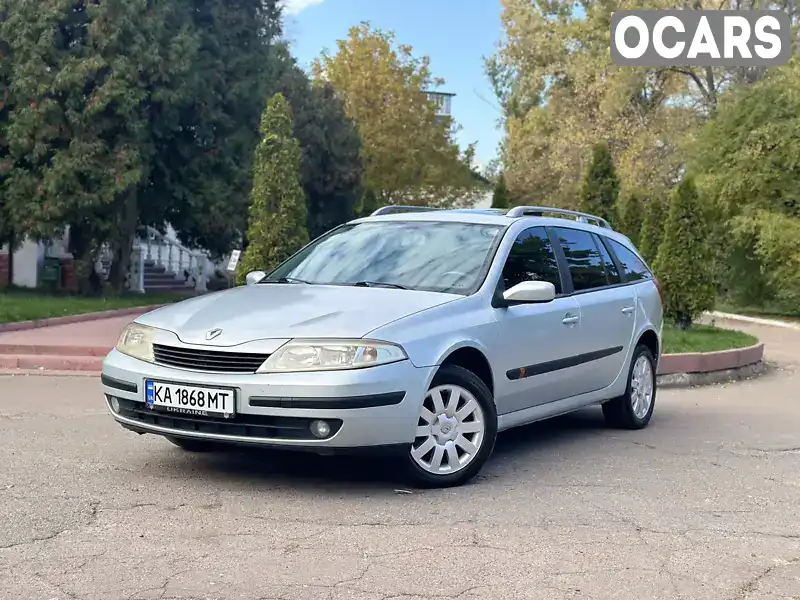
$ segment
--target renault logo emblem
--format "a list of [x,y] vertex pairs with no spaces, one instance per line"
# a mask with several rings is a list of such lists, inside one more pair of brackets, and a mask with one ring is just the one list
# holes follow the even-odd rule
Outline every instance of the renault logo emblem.
[[222,333],[222,329],[217,328],[211,330],[207,332],[205,337],[207,341],[213,340],[214,339],[218,337]]

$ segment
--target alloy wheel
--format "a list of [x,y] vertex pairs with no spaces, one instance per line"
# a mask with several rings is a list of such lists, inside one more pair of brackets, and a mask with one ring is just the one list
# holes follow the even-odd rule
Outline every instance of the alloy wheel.
[[415,463],[424,470],[435,475],[446,475],[460,471],[469,465],[478,454],[484,441],[486,426],[484,412],[474,395],[463,387],[453,384],[437,386],[429,390],[423,402],[411,455]]
[[631,389],[631,403],[633,412],[638,419],[644,419],[647,415],[653,402],[654,380],[654,374],[652,364],[646,355],[640,355],[637,359],[632,370]]

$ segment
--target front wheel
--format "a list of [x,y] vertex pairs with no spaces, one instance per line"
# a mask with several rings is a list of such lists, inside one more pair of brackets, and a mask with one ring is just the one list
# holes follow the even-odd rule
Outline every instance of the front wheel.
[[497,416],[496,407],[491,393],[483,381],[470,371],[459,366],[447,365],[440,368],[435,376],[422,404],[416,428],[416,436],[407,458],[409,473],[416,484],[426,487],[451,487],[464,484],[476,475],[492,453],[497,435]]
[[649,348],[640,344],[635,349],[630,368],[626,393],[622,396],[607,402],[602,405],[605,420],[609,426],[633,430],[642,429],[648,425],[654,411],[657,383],[656,378],[655,361],[652,353]]

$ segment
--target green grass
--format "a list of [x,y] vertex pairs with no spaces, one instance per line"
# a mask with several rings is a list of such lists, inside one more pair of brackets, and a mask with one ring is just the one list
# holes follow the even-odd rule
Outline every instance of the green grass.
[[60,294],[52,295],[44,292],[14,289],[0,292],[0,323],[7,323],[81,314],[109,310],[170,303],[185,299],[186,295],[171,293],[147,294],[129,294],[94,298]]
[[756,317],[767,318],[786,321],[800,322],[800,307],[788,308],[775,305],[775,306],[754,307],[740,306],[727,302],[717,302],[716,307],[717,311]]
[[694,324],[689,330],[682,331],[670,324],[665,323],[663,330],[663,352],[667,354],[697,352],[710,352],[747,347],[758,343],[757,337],[738,331],[720,328],[715,326]]

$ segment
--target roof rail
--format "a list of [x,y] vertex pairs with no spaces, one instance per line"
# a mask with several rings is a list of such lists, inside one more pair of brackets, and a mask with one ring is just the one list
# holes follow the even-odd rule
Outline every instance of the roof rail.
[[580,222],[589,223],[593,222],[598,226],[608,229],[613,229],[605,219],[586,213],[564,209],[548,207],[528,206],[517,206],[507,212],[505,216],[512,217],[535,216],[542,216],[549,214],[560,216],[572,217]]
[[433,207],[417,206],[389,205],[378,209],[371,214],[371,216],[377,216],[396,213],[419,212],[441,210]]

